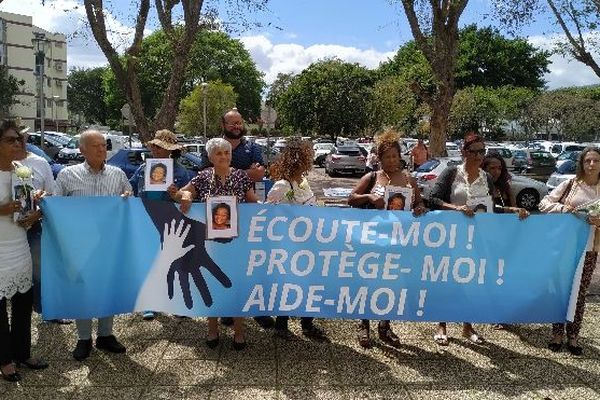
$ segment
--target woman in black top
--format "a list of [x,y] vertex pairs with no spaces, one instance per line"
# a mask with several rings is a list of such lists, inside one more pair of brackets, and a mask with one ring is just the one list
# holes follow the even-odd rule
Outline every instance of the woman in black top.
[[493,153],[486,156],[482,164],[482,169],[490,175],[493,181],[494,187],[492,195],[493,201],[496,206],[495,211],[497,212],[512,213],[517,213],[521,219],[528,217],[530,213],[525,209],[516,206],[516,201],[510,190],[510,180],[511,178],[504,160],[498,153]]

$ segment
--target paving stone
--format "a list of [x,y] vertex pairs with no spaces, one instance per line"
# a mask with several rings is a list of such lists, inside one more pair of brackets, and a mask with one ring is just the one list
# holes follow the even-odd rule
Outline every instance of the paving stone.
[[217,361],[213,360],[162,360],[158,366],[155,374],[152,378],[153,385],[181,385],[185,386],[196,385],[211,385],[215,377],[217,365]]

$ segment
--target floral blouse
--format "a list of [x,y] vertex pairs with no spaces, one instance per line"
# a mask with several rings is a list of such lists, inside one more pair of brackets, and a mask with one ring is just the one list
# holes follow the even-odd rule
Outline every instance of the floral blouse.
[[211,167],[199,172],[197,176],[193,178],[190,182],[194,187],[196,192],[196,199],[205,202],[207,197],[222,196],[236,196],[238,203],[245,202],[246,194],[252,187],[252,183],[245,171],[237,169],[231,169],[231,172],[223,184],[220,179],[216,179],[214,172],[214,168]]

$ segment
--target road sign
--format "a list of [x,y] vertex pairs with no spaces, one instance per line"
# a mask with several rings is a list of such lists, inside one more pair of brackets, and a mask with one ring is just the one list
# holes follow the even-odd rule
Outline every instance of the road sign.
[[276,111],[272,107],[265,105],[263,105],[261,111],[261,118],[267,128],[273,129],[275,127],[275,123],[277,119],[277,115]]

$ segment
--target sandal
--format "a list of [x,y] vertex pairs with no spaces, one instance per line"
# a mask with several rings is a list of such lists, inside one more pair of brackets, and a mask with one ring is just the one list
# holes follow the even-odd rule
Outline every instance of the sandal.
[[33,358],[29,358],[28,360],[17,362],[17,367],[25,367],[29,369],[36,370],[40,370],[48,368],[49,364],[45,361],[40,359]]
[[435,334],[433,337],[436,344],[440,345],[441,346],[448,346],[449,344],[448,336],[445,334]]
[[379,339],[386,343],[391,345],[396,347],[399,343],[399,339],[397,335],[393,332],[389,323],[383,324],[380,323],[378,326],[378,333]]
[[481,345],[482,344],[485,342],[483,338],[478,335],[475,331],[471,331],[473,332],[469,335],[470,334],[464,334],[463,332],[463,336],[471,342],[475,344]]
[[307,337],[313,339],[324,339],[326,335],[324,330],[312,324],[304,326],[302,328],[302,334]]
[[358,335],[358,341],[361,347],[365,348],[366,349],[371,347],[370,336],[370,330],[368,326],[360,325],[359,324]]
[[[12,363],[10,363],[0,367],[0,375],[1,373],[3,379],[9,382],[17,382],[21,381],[22,377],[16,369],[16,365]],[[9,368],[14,372],[4,372],[4,369],[12,366],[12,368]]]

